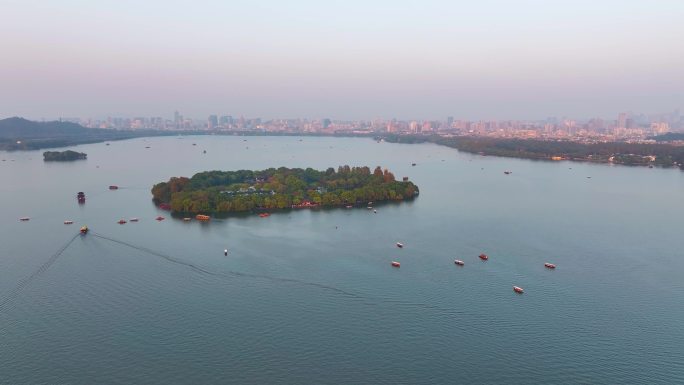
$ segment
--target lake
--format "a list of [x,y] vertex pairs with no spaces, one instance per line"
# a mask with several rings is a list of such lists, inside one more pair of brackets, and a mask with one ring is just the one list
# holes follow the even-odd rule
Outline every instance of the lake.
[[[86,161],[43,163],[41,151],[0,153],[0,320],[0,383],[15,384],[196,384],[225,383],[254,384],[578,384],[684,383],[684,237],[682,233],[684,173],[673,169],[654,169],[567,162],[545,162],[471,155],[431,144],[391,144],[362,138],[190,136],[149,138],[71,147],[89,155]],[[262,169],[281,166],[323,169],[343,165],[388,167],[398,178],[406,176],[420,187],[420,196],[411,202],[376,205],[377,213],[365,208],[283,211],[262,219],[256,214],[213,220],[208,223],[178,221],[152,204],[150,189],[154,183],[207,170]],[[84,191],[88,200],[82,206],[76,202],[76,192]],[[87,236],[75,236],[83,223],[92,230]],[[140,218],[140,222],[118,225],[118,219]],[[513,293],[513,285],[524,287],[524,295]],[[477,259],[480,252],[490,255],[486,263]],[[545,269],[544,262],[556,263],[556,270]],[[464,260],[464,267],[454,266],[454,258]],[[392,260],[401,261],[400,269],[390,266]]]

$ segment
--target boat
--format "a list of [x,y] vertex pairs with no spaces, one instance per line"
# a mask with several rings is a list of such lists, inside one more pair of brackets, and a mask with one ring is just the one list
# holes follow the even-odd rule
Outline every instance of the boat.
[[183,221],[187,222],[191,221],[191,218],[189,217],[185,217],[184,216]]
[[512,173],[511,171],[504,171],[504,174],[508,175]]
[[110,185],[109,188],[111,190],[117,190],[119,187],[116,185]]
[[140,220],[137,218],[132,218],[128,221],[133,222],[137,222]]
[[368,209],[370,210],[374,208],[371,206],[367,206],[367,210]]
[[544,263],[544,266],[547,268],[551,269],[555,269],[556,267],[556,265],[551,263]]
[[416,166],[416,163],[412,163],[412,166]]
[[123,219],[119,219],[121,220],[117,221],[118,224],[123,224],[127,223],[127,221]]
[[270,215],[270,213],[261,213],[260,212],[259,217],[266,218],[264,217],[269,217]]
[[210,216],[206,215],[198,214],[197,216],[196,214],[196,219],[202,221],[208,221],[210,220]]
[[464,266],[464,261],[456,259],[454,262],[456,265],[460,266]]
[[396,261],[392,261],[391,264],[391,266],[396,267],[400,267],[400,263]]
[[349,209],[353,208],[353,206],[351,205],[346,205],[346,208]]
[[80,204],[85,203],[86,198],[84,192],[78,192],[77,195],[77,199]]
[[157,222],[158,221],[161,221],[165,219],[163,216],[160,216],[156,217]]
[[405,247],[404,246],[402,243],[398,242],[396,244],[397,247],[401,248]]
[[66,220],[65,219],[64,224],[67,225],[73,224],[73,221],[71,220]]
[[30,217],[22,217],[18,219],[21,221],[29,221],[30,219]]
[[377,213],[377,210],[374,209],[373,212],[376,213]]
[[80,228],[80,233],[82,234],[86,234],[89,230],[87,226],[85,225]]
[[159,206],[160,209],[165,210],[169,210],[171,209],[171,205],[167,203],[160,203]]
[[513,290],[517,293],[521,294],[525,292],[524,291],[523,288],[517,286],[513,286]]
[[481,254],[480,253],[479,258],[484,261],[488,260],[488,256],[487,255],[483,253],[484,254]]

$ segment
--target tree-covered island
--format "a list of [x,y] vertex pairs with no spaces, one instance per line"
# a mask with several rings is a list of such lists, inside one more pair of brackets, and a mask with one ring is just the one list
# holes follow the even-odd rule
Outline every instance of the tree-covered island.
[[87,159],[87,154],[74,151],[70,150],[67,150],[62,152],[56,151],[47,151],[43,153],[44,161],[70,161],[82,159]]
[[253,210],[343,206],[385,201],[399,201],[412,199],[419,194],[418,186],[407,180],[397,181],[390,171],[377,166],[373,171],[368,167],[352,167],[345,165],[336,170],[332,168],[322,171],[312,169],[288,168],[272,168],[260,171],[241,170],[237,171],[211,171],[198,173],[190,178],[182,177],[172,177],[169,181],[156,184],[152,189],[153,201],[157,204],[169,204],[172,212],[181,213],[219,213],[242,212]]

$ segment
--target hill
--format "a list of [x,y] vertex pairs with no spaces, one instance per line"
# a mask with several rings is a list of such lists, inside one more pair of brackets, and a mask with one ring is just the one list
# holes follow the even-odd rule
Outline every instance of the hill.
[[106,129],[97,129],[87,128],[75,123],[55,121],[47,122],[37,122],[18,117],[14,117],[0,120],[0,150],[30,150],[59,147],[112,140],[119,140],[145,136],[170,135],[166,133],[148,130],[140,131],[126,131]]

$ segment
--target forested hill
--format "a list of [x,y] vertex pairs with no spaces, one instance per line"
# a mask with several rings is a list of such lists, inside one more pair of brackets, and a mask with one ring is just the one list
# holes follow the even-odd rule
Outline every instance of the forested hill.
[[369,202],[409,200],[418,195],[418,186],[407,180],[397,181],[391,172],[377,167],[373,171],[368,167],[358,167],[340,166],[337,171],[332,168],[322,171],[311,169],[272,168],[260,171],[241,170],[237,171],[214,171],[198,173],[191,178],[172,178],[167,182],[158,183],[152,189],[154,203],[168,205],[173,212],[194,213],[222,213],[272,209],[346,206],[360,205],[365,207]]
[[30,150],[54,147],[59,147],[110,140],[116,140],[155,135],[155,133],[143,131],[122,131],[106,129],[95,129],[87,128],[75,123],[55,121],[47,122],[37,122],[17,117],[0,120],[0,150]]

